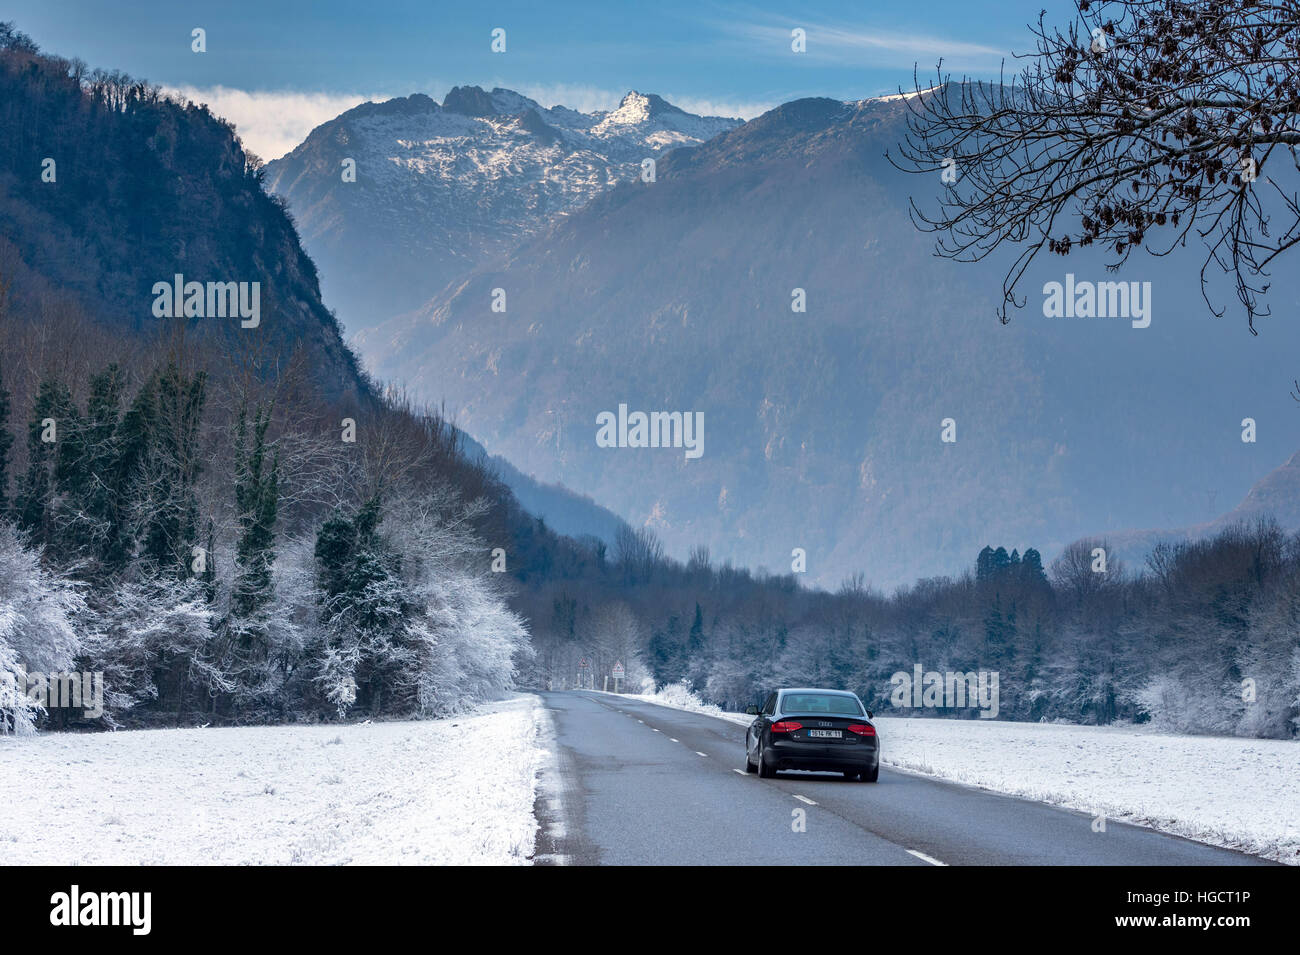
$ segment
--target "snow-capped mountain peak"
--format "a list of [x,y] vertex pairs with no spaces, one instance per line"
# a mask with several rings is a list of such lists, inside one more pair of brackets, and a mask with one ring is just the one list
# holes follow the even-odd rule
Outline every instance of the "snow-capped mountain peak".
[[[450,279],[546,225],[558,215],[573,211],[616,183],[636,178],[643,160],[680,146],[696,145],[740,124],[742,120],[692,115],[654,94],[629,91],[615,110],[584,112],[559,105],[545,106],[515,90],[459,85],[448,92],[440,105],[424,94],[358,106],[315,129],[299,147],[267,167],[267,188],[287,197],[309,252],[320,267],[324,295],[351,332],[425,302]],[[355,162],[356,182],[344,181],[338,172],[347,159]]]
[[632,90],[625,95],[617,108],[606,115],[602,125],[635,125],[648,122],[654,114],[670,110],[681,112],[656,95],[652,94],[648,95]]

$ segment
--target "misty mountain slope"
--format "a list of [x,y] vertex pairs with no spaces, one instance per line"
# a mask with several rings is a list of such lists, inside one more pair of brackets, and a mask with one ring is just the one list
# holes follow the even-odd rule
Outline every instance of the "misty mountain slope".
[[[562,482],[636,523],[656,527],[676,554],[701,541],[718,556],[785,571],[794,546],[808,549],[810,577],[828,585],[862,568],[880,585],[960,569],[989,540],[1051,552],[1078,537],[1114,528],[1203,521],[1207,487],[1235,497],[1300,444],[1300,423],[1286,394],[1298,345],[1295,324],[1280,317],[1252,339],[1240,324],[1207,317],[1195,279],[1200,260],[1141,260],[1112,278],[1152,282],[1157,307],[1151,328],[1135,329],[1123,319],[1045,319],[1038,289],[1069,271],[1097,280],[1112,279],[1096,255],[1043,262],[1024,284],[1031,303],[1006,327],[995,320],[1003,260],[972,266],[940,260],[907,218],[907,197],[933,195],[941,186],[896,172],[882,155],[903,136],[904,103],[813,100],[792,102],[698,147],[675,150],[660,161],[658,182],[622,184],[510,253],[448,288],[424,308],[357,337],[361,354],[382,374],[398,377],[432,400],[444,400],[460,425],[538,480]],[[595,417],[624,403],[632,410],[703,411],[705,455],[689,462],[681,450],[598,448]],[[1246,413],[1265,421],[1257,444],[1241,445],[1238,423]],[[1284,316],[1296,290],[1279,280],[1273,303]],[[957,420],[957,443],[940,442],[941,420]],[[490,311],[493,288],[507,290],[508,312]],[[794,288],[806,290],[807,313],[791,312]]]
[[[352,332],[420,305],[450,281],[535,232],[556,215],[576,209],[601,192],[635,175],[642,159],[681,145],[698,143],[737,125],[739,120],[694,116],[652,94],[628,93],[617,109],[586,114],[562,107],[547,108],[511,90],[459,86],[448,93],[442,106],[424,94],[358,106],[314,130],[291,154],[267,165],[269,191],[285,196],[300,225],[305,245],[322,270],[325,297]],[[344,159],[356,162],[356,182],[342,181]]]
[[1112,553],[1140,567],[1146,556],[1157,543],[1201,540],[1213,537],[1234,525],[1250,526],[1259,521],[1274,520],[1285,530],[1300,530],[1300,450],[1283,464],[1264,475],[1235,507],[1211,520],[1179,528],[1149,528],[1137,530],[1122,530],[1104,535]]
[[614,548],[620,529],[626,526],[626,521],[586,496],[578,494],[560,485],[543,483],[521,472],[503,457],[490,455],[473,437],[461,431],[458,439],[467,459],[480,463],[497,477],[510,491],[521,507],[531,518],[540,519],[555,533],[575,538],[588,536],[597,538],[609,548]]

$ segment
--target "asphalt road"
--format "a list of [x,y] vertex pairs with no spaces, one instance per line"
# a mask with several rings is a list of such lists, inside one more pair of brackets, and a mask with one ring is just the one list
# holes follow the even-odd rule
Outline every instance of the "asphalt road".
[[[784,773],[768,781],[744,772],[744,726],[613,695],[572,691],[541,693],[554,723],[555,768],[544,778],[537,808],[542,825],[536,856],[537,863],[599,864],[1108,865],[1267,865],[1261,859],[1133,826],[1108,821],[1105,832],[1093,832],[1091,816],[895,770],[884,764],[877,784],[865,784],[828,774]],[[881,741],[887,762],[889,739]]]

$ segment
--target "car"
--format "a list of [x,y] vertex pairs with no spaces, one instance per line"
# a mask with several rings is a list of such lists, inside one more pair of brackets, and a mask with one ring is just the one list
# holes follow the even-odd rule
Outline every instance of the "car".
[[875,783],[879,773],[880,739],[870,713],[854,693],[840,690],[813,688],[783,688],[770,693],[761,709],[751,704],[746,712],[756,717],[746,733],[746,769],[764,778],[772,778],[779,770],[813,770],[842,772],[846,778]]

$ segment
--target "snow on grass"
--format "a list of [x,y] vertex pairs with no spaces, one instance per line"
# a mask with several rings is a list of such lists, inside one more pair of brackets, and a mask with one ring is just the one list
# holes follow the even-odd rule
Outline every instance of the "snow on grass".
[[[1170,735],[1138,726],[1103,727],[976,720],[952,720],[877,716],[874,720],[881,734],[883,762],[893,767],[1095,814],[1300,866],[1300,740],[1265,740],[1228,737]],[[684,687],[677,685],[634,698],[748,725],[754,718],[706,704]]]
[[95,734],[47,733],[0,743],[0,864],[528,864],[537,827],[532,812],[542,752],[538,742],[539,722],[547,718],[538,697],[521,694],[446,720],[333,725],[124,731]]
[[886,764],[1144,826],[1300,866],[1300,741],[1171,735],[1136,726],[1097,727],[1054,724],[895,718],[877,718]]
[[742,721],[746,726],[753,721],[753,717],[725,712],[718,706],[706,703],[684,683],[673,683],[660,688],[653,693],[631,694],[619,694],[621,695],[651,703],[734,721]]

